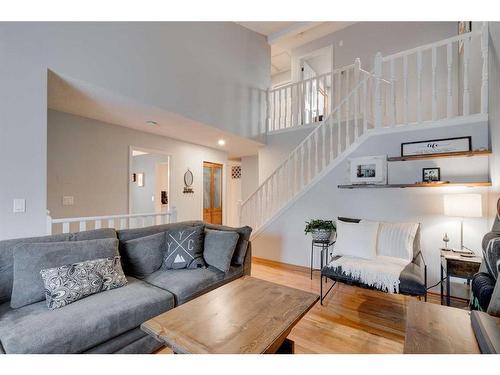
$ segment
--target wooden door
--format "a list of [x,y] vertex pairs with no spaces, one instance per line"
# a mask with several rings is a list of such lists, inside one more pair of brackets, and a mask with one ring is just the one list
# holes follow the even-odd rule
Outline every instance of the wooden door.
[[203,220],[208,223],[217,224],[222,224],[222,165],[208,162],[204,162],[203,169]]

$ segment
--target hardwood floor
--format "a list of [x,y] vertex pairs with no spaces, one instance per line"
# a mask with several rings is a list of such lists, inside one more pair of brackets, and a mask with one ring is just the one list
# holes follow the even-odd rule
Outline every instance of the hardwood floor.
[[[406,310],[409,301],[416,298],[414,297],[385,293],[337,283],[324,302],[323,306],[318,302],[302,319],[295,327],[288,337],[295,342],[295,353],[376,353],[398,354],[403,353],[403,348],[405,336]],[[280,284],[319,294],[319,272],[314,272],[313,280],[310,280],[309,268],[289,265],[262,259],[254,258],[252,264],[252,276]],[[427,302],[439,304],[440,300],[439,295],[429,294]],[[452,304],[457,307],[466,307],[464,300],[452,299]],[[172,353],[166,348],[159,351],[161,353]],[[329,280],[328,286],[332,285]]]

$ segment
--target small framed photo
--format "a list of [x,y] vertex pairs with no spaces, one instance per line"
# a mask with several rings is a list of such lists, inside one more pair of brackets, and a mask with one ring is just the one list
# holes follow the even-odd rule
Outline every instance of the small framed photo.
[[436,168],[423,168],[422,177],[422,181],[427,183],[432,182],[439,182],[440,180],[440,168],[434,167]]
[[376,156],[355,158],[349,159],[350,165],[350,180],[352,184],[387,184],[387,158],[386,154],[381,156]]

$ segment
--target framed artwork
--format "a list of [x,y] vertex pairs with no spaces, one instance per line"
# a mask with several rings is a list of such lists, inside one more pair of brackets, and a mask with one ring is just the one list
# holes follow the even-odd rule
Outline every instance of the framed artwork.
[[427,183],[440,181],[440,168],[436,167],[432,168],[423,168],[422,175],[422,181]]
[[387,184],[387,155],[377,156],[355,158],[349,159],[350,165],[350,180],[352,184]]
[[461,152],[472,151],[472,147],[471,136],[467,136],[463,137],[460,137],[441,139],[401,143],[401,157],[416,155],[435,154],[455,152]]

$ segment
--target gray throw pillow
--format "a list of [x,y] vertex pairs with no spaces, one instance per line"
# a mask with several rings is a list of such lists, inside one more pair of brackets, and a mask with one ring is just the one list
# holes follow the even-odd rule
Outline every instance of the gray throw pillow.
[[248,226],[237,228],[220,225],[212,224],[206,224],[205,228],[213,230],[224,231],[235,232],[239,234],[239,239],[233,256],[232,263],[236,265],[243,265],[244,263],[252,230],[252,228]]
[[204,228],[203,226],[198,226],[194,227],[186,227],[165,232],[166,239],[165,240],[165,251],[162,266],[163,269],[171,269],[194,268],[204,267],[205,263],[203,259],[203,250]]
[[205,230],[205,239],[203,256],[207,264],[212,266],[226,273],[230,269],[231,261],[237,245],[240,235],[236,232],[212,230]]
[[41,270],[84,261],[89,260],[107,258],[118,256],[118,239],[95,239],[97,240],[79,241],[72,241],[45,243],[24,243],[17,246],[13,249],[14,256],[13,273],[13,285],[10,306],[13,308],[17,308],[44,300],[44,286],[39,274]]
[[78,300],[99,292],[118,288],[127,284],[127,280],[123,272],[120,261],[120,257],[113,257],[86,261],[58,267],[40,270],[40,272],[44,285],[47,304],[49,309],[55,309],[63,307]]
[[124,266],[127,273],[137,277],[142,278],[157,271],[162,266],[163,257],[165,246],[165,232],[159,233],[126,241],[121,245],[121,255]]

